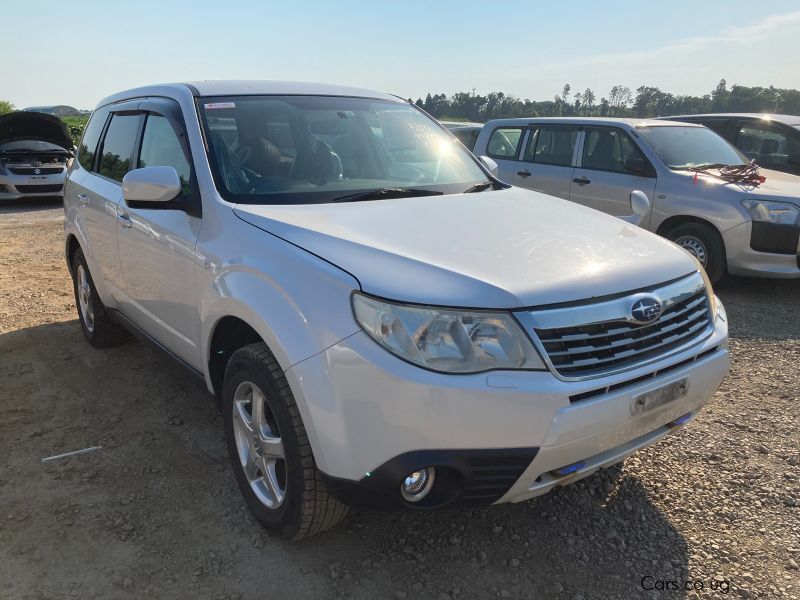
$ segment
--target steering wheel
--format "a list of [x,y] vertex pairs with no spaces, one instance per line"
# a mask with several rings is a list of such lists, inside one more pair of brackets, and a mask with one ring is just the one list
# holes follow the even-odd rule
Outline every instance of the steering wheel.
[[214,149],[218,164],[223,178],[230,191],[234,193],[249,193],[252,187],[248,178],[238,158],[235,153],[221,135],[216,134],[213,140]]

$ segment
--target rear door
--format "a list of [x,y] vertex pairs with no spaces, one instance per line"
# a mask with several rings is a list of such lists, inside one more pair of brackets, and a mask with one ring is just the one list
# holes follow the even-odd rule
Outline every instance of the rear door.
[[485,154],[493,159],[498,164],[498,178],[502,181],[517,186],[515,179],[519,167],[518,156],[525,126],[502,126],[494,129],[491,133],[486,147]]
[[565,199],[569,199],[573,176],[575,156],[581,127],[577,125],[531,125],[528,130],[521,162],[517,171],[516,185]]
[[[140,118],[136,111],[138,100],[103,109],[92,117],[92,127],[96,123],[102,127],[102,134],[94,156],[87,150],[81,149],[82,165],[89,171],[81,180],[75,179],[75,187],[80,213],[88,243],[89,265],[99,289],[103,289],[116,298],[122,287],[122,276],[120,268],[116,237],[118,207],[122,197],[121,180],[130,168]],[[86,139],[94,132],[87,130]]]
[[656,180],[655,171],[628,134],[621,129],[614,127],[584,127],[585,133],[578,167],[574,170],[570,195],[570,200],[615,216],[626,216],[631,214],[630,195],[632,191],[639,190],[647,194],[652,206]]
[[142,134],[135,153],[134,168],[169,166],[175,168],[182,182],[182,192],[175,200],[162,204],[127,202],[123,199],[119,205],[118,236],[119,255],[124,279],[124,294],[122,302],[126,314],[134,323],[168,349],[195,368],[201,369],[199,346],[199,317],[195,282],[199,259],[194,249],[202,223],[200,197],[195,180],[184,122],[179,104],[169,99],[144,99],[140,106],[143,122]]

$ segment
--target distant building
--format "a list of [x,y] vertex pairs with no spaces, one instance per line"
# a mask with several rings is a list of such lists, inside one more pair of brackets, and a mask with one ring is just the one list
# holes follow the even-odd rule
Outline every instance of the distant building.
[[22,110],[30,112],[39,112],[52,115],[59,117],[63,117],[80,116],[89,114],[92,111],[83,110],[79,110],[73,107],[65,105],[56,105],[52,106],[37,106],[24,108]]

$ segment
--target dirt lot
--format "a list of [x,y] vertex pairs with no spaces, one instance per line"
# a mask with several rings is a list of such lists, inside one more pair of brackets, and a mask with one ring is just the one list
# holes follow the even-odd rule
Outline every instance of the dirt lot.
[[[800,282],[731,279],[719,288],[731,321],[733,371],[706,410],[685,429],[625,462],[622,471],[594,478],[525,504],[419,515],[371,512],[356,512],[338,529],[306,542],[286,544],[262,534],[245,509],[228,466],[220,417],[213,402],[177,367],[136,341],[106,352],[93,349],[82,339],[63,255],[61,208],[51,204],[0,207],[0,480],[0,598],[204,598],[215,599],[386,598],[411,599],[715,597],[800,598],[800,315]],[[103,446],[100,451],[42,464],[44,457],[92,446]]]

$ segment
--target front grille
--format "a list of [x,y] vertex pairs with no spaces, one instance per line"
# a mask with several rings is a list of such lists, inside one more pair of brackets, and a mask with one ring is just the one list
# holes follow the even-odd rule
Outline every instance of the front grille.
[[20,175],[49,175],[61,173],[64,168],[62,167],[9,167],[9,171],[13,174]]
[[711,320],[706,289],[701,289],[688,297],[668,305],[660,317],[652,324],[638,325],[616,320],[595,324],[549,329],[534,329],[553,366],[559,374],[569,377],[591,377],[626,368],[638,363],[667,354],[672,350],[684,345],[701,335],[709,327]]
[[63,184],[51,184],[49,185],[17,185],[15,186],[18,192],[23,193],[37,194],[38,193],[48,193],[59,192],[63,189]]

